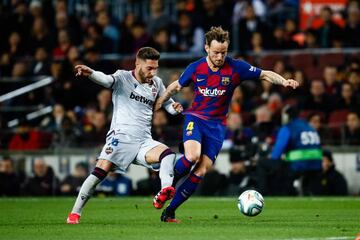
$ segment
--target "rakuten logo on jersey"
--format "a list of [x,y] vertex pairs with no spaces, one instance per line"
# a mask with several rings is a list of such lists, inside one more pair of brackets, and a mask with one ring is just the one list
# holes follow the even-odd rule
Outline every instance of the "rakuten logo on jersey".
[[198,87],[198,91],[204,96],[211,97],[221,96],[225,94],[226,90],[223,90],[215,88],[202,88]]
[[146,98],[142,96],[136,95],[132,92],[131,91],[130,99],[133,99],[139,102],[144,103],[151,106],[153,105],[153,101]]

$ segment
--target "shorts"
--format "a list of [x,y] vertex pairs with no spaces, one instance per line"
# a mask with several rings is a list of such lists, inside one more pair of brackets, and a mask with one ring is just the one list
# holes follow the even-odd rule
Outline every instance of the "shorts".
[[106,138],[106,142],[98,158],[99,159],[104,159],[109,161],[116,165],[115,170],[122,173],[125,173],[131,163],[144,166],[153,170],[158,171],[160,167],[160,163],[148,164],[145,159],[145,156],[147,152],[157,146],[162,145],[162,143],[154,140],[150,137],[145,138],[142,140],[134,139],[129,136],[125,134],[119,133],[115,134],[113,130]]
[[195,140],[201,144],[201,154],[207,155],[214,163],[222,147],[223,142],[225,137],[225,133],[226,127],[220,122],[210,121],[201,119],[192,115],[186,114],[185,117],[183,131],[183,140],[184,144],[187,140]]

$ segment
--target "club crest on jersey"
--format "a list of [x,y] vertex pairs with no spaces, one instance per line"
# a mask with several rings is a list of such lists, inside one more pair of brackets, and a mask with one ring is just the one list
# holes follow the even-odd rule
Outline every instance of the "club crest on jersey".
[[192,131],[187,131],[186,134],[186,136],[191,136],[192,135]]
[[152,88],[152,94],[154,98],[157,94],[157,90],[155,86],[153,87]]
[[229,85],[230,81],[230,77],[222,77],[221,81],[223,85],[226,85],[224,86]]
[[113,148],[111,147],[107,147],[105,150],[106,155],[107,154],[111,154],[113,152]]

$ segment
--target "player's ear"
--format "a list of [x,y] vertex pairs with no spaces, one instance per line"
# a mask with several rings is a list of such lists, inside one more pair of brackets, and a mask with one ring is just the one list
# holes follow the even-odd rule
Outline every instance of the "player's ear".
[[140,59],[138,58],[136,58],[135,62],[135,66],[139,66],[140,64]]
[[209,55],[209,45],[206,44],[205,46],[205,50]]

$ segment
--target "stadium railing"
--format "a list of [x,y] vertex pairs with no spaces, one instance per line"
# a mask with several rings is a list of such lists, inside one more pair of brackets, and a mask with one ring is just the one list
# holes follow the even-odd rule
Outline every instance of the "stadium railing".
[[[5,124],[9,129],[16,126],[20,123],[20,118],[24,118],[26,120],[32,120],[39,117],[47,114],[52,111],[52,106],[45,106],[42,104],[35,106],[17,106],[11,105],[12,99],[49,85],[53,83],[54,79],[50,76],[38,76],[40,77],[24,78],[16,78],[16,79],[8,77],[4,78],[0,78],[0,83],[3,86],[9,83],[13,85],[15,84],[24,85],[24,86],[12,90],[0,96],[0,112],[4,115],[6,119],[13,118]],[[17,118],[14,116],[18,116]]]

